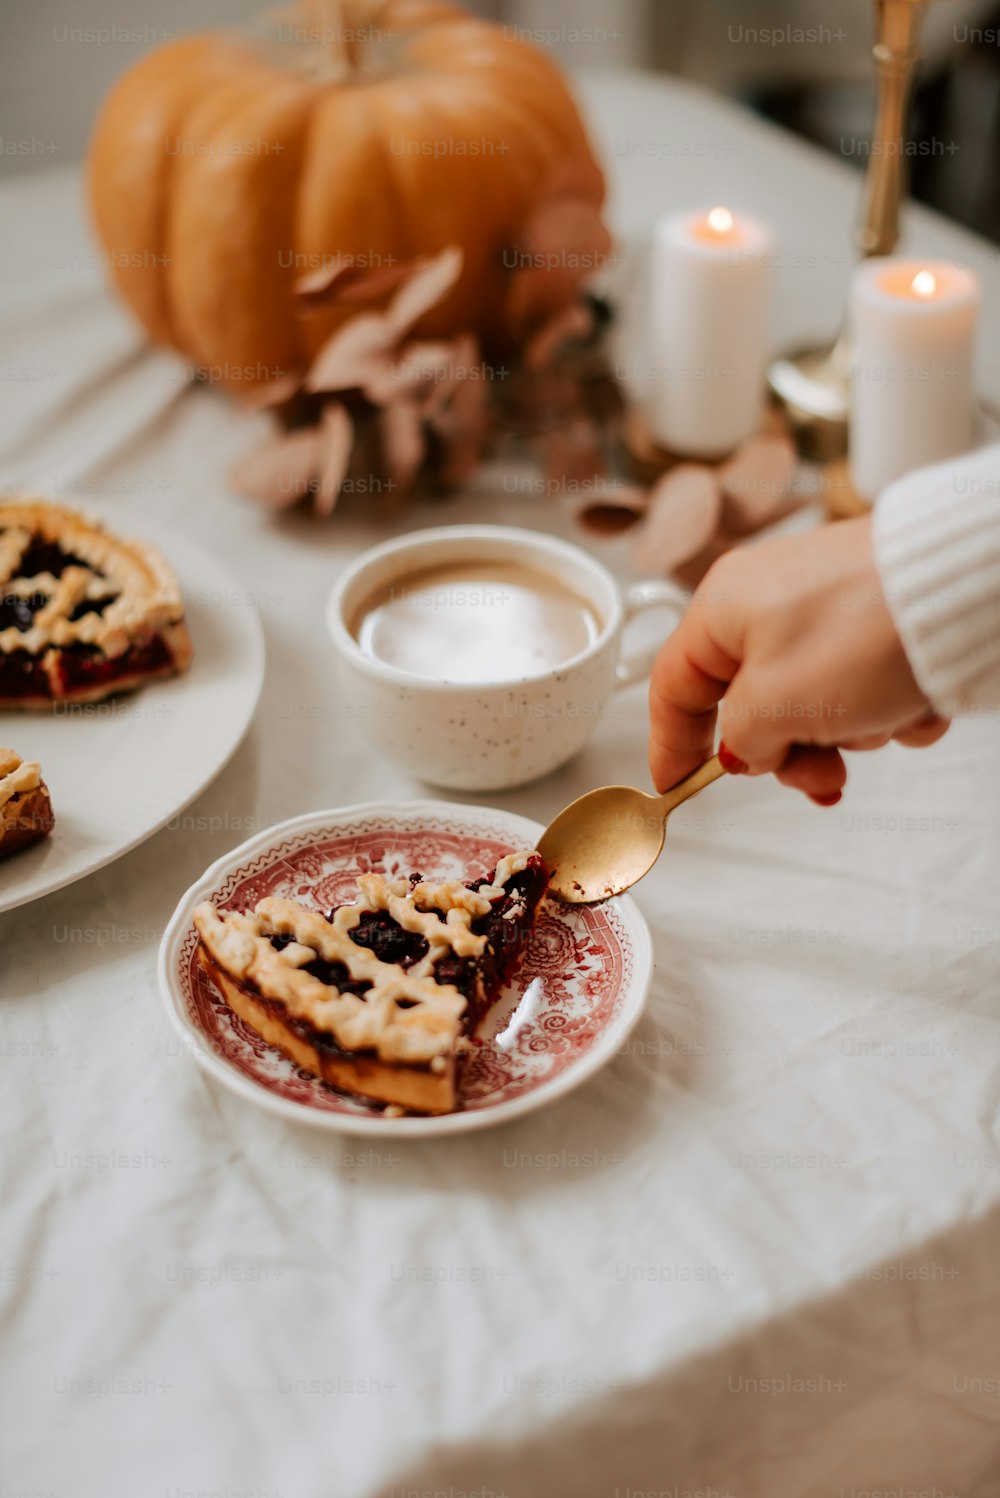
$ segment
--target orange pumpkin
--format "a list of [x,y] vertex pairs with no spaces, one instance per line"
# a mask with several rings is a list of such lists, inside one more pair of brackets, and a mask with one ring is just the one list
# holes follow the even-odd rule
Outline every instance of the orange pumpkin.
[[578,195],[599,206],[604,185],[571,96],[555,65],[535,48],[452,5],[429,0],[341,0],[337,36],[346,40],[341,71],[332,70],[315,8],[272,23],[268,38],[212,33],[178,41],[149,54],[120,81],[103,105],[89,152],[89,189],[94,217],[119,290],[155,341],[175,348],[240,394],[251,396],[261,383],[303,370],[347,312],[295,296],[294,284],[340,258],[376,269],[457,244],[464,252],[464,271],[449,297],[420,322],[419,334],[433,339],[471,328],[494,350],[510,344],[506,302],[511,276],[510,246],[554,179],[572,174]]

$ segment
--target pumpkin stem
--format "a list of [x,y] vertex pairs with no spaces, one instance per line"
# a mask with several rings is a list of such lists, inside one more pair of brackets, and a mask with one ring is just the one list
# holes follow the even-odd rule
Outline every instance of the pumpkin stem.
[[325,81],[338,81],[349,75],[352,70],[352,57],[345,30],[343,0],[319,0],[323,57],[321,65],[321,74]]

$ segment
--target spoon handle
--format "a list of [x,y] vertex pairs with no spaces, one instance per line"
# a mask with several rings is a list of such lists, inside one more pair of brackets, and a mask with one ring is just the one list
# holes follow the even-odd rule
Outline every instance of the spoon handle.
[[726,773],[718,755],[714,755],[658,798],[661,811],[665,817],[679,805],[699,792]]

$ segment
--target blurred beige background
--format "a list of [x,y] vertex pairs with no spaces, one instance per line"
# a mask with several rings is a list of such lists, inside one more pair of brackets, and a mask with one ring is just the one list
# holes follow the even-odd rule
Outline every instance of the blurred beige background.
[[[742,100],[768,117],[860,165],[871,124],[874,0],[561,0],[465,0],[470,7],[539,42],[572,67],[645,67],[680,75]],[[6,0],[0,61],[0,175],[19,174],[81,159],[101,97],[137,57],[170,38],[194,30],[249,21],[267,8],[252,0]],[[1000,231],[1000,0],[936,0],[927,6],[924,35],[925,59],[913,117],[913,136],[930,146],[912,165],[913,194],[996,239]]]

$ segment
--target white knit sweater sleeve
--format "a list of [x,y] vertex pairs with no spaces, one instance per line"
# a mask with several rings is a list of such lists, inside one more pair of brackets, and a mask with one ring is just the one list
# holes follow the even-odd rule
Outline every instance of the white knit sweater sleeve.
[[877,502],[873,523],[875,557],[886,599],[916,678],[936,710],[948,716],[1000,705],[1000,446],[992,446],[963,458],[915,472],[888,487]]

